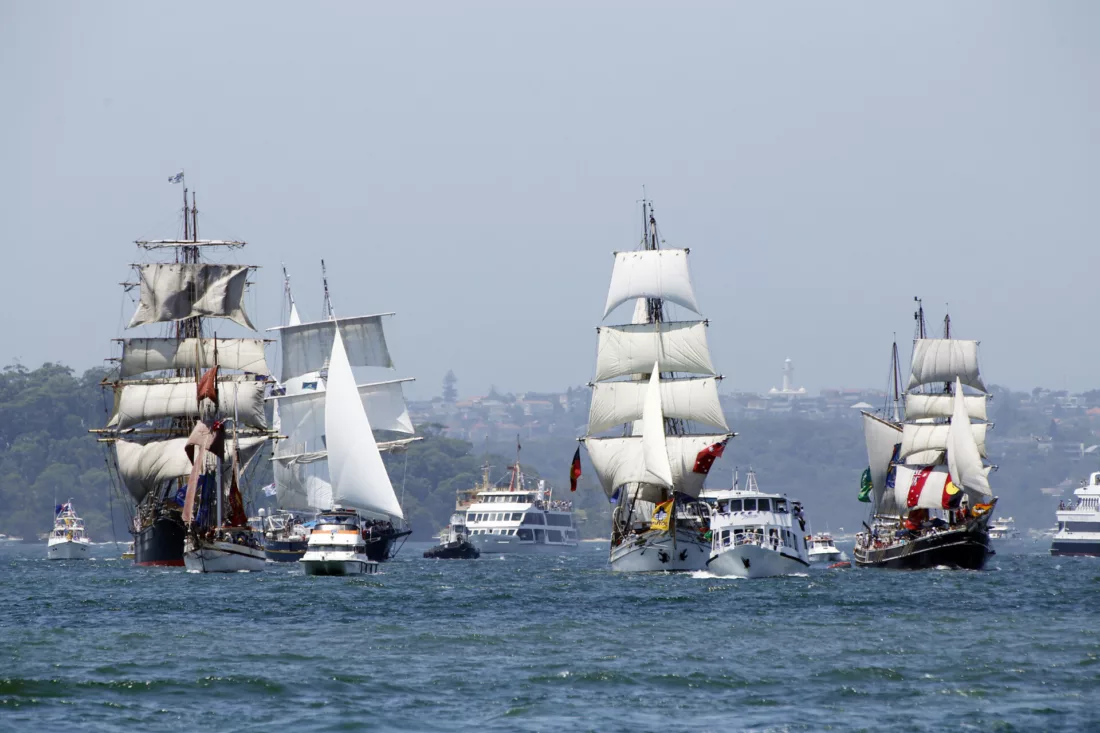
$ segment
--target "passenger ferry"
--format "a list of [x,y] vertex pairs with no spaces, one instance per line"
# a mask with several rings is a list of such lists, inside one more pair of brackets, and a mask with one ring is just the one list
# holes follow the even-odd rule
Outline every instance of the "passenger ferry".
[[1053,538],[1050,553],[1056,556],[1100,556],[1100,472],[1092,472],[1086,484],[1075,490],[1075,500],[1071,502],[1061,502],[1057,514],[1057,531]]
[[511,475],[507,486],[501,487],[493,486],[489,481],[490,466],[484,465],[482,483],[473,489],[459,490],[455,510],[465,511],[466,525],[470,541],[483,553],[491,554],[512,553],[557,553],[575,550],[578,546],[578,534],[574,522],[572,501],[555,500],[545,481],[540,479],[535,490],[527,488],[518,459],[509,469]]
[[1011,517],[1000,519],[992,519],[988,528],[988,532],[990,539],[1012,540],[1019,538],[1019,534],[1015,526],[1014,519]]
[[809,567],[808,545],[805,533],[805,521],[800,503],[789,501],[785,495],[763,493],[758,488],[754,472],[749,470],[745,490],[731,489],[704,492],[705,500],[712,505],[711,526],[711,553],[707,564],[708,570],[717,575],[751,578],[779,576],[803,572]]
[[65,559],[84,559],[88,557],[90,541],[85,530],[84,520],[76,515],[70,500],[64,504],[56,507],[54,527],[48,538],[48,559],[52,560]]

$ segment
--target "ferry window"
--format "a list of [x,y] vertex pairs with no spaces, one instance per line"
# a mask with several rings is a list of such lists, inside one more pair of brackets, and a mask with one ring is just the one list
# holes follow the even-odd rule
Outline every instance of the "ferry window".
[[544,542],[544,530],[538,529],[534,530],[535,534],[535,541],[539,543]]
[[756,499],[744,499],[744,511],[756,511],[757,505]]
[[520,540],[530,541],[532,538],[532,530],[524,528],[517,529],[517,535]]
[[771,504],[769,499],[758,499],[757,502],[759,511],[770,511]]
[[510,521],[518,521],[520,520],[522,515],[519,513],[511,513],[510,516]]
[[775,506],[774,511],[778,513],[787,513],[787,505],[785,499],[776,499],[774,502]]
[[548,541],[553,542],[562,542],[560,531],[556,530],[547,530],[547,537]]
[[738,499],[730,500],[729,508],[730,513],[734,513],[742,511],[742,500]]
[[542,514],[531,513],[527,513],[524,515],[523,522],[525,524],[539,524],[537,525],[545,524]]

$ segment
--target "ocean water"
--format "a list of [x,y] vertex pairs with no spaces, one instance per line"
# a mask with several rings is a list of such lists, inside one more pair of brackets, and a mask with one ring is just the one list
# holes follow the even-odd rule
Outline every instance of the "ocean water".
[[92,561],[46,561],[44,545],[0,544],[0,730],[7,731],[548,731],[1074,730],[1100,729],[1100,560],[1050,558],[1045,544],[1004,545],[985,571],[810,571],[804,576],[746,581],[695,575],[615,575],[606,569],[606,544],[584,543],[575,555],[431,562],[420,557],[426,545],[408,544],[382,575],[359,578],[308,578],[293,567],[275,566],[260,574],[200,575],[177,570],[133,568],[113,545],[96,545]]

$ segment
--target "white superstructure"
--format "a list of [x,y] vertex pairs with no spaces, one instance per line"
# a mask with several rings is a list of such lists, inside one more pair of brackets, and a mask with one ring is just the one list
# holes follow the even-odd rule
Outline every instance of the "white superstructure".
[[71,499],[58,509],[55,518],[54,526],[48,538],[48,559],[52,560],[65,559],[83,559],[88,557],[90,541],[85,530],[83,519],[77,516],[73,508]]
[[786,495],[764,493],[758,490],[754,472],[749,470],[746,490],[735,489],[708,491],[703,497],[713,507],[711,519],[711,551],[706,567],[714,574],[747,578],[771,577],[803,572],[809,567],[808,548],[804,522],[798,502],[789,501]]
[[1019,533],[1011,516],[1003,519],[995,519],[991,521],[988,530],[990,539],[1010,540],[1019,538]]
[[378,573],[379,563],[368,558],[358,515],[355,510],[334,509],[320,514],[311,533],[305,554],[300,560],[307,575],[333,575],[337,576]]
[[517,462],[510,467],[511,477],[507,486],[495,487],[488,484],[488,467],[483,467],[483,481],[474,494],[472,503],[459,502],[457,508],[465,512],[466,530],[472,543],[483,553],[556,553],[574,550],[578,545],[578,536],[573,517],[572,501],[554,499],[552,491],[543,480],[539,480],[536,488],[527,487],[517,456]]
[[828,567],[838,563],[845,563],[849,561],[848,555],[837,547],[831,534],[827,533],[811,534],[809,540],[808,559],[811,565]]
[[1070,502],[1061,502],[1057,514],[1057,531],[1052,539],[1051,554],[1056,555],[1100,556],[1100,472],[1092,472],[1087,483],[1074,491],[1074,500]]

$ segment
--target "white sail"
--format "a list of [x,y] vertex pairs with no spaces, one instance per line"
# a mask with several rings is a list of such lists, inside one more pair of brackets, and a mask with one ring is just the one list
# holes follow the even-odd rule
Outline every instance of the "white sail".
[[954,382],[958,378],[963,384],[983,392],[987,391],[979,373],[977,341],[952,339],[918,339],[914,345],[911,373],[907,391],[926,384]]
[[357,387],[342,337],[334,329],[325,405],[325,432],[334,503],[373,513],[383,514],[396,519],[403,518],[403,513],[385,468]]
[[[661,380],[660,391],[662,410],[665,417],[689,420],[728,431],[728,426],[720,405],[715,376],[677,380]],[[639,381],[614,381],[594,384],[590,408],[588,432],[594,434],[641,418],[648,383]]]
[[684,249],[663,249],[659,250],[639,250],[615,253],[615,262],[604,314],[604,319],[618,305],[639,297],[663,299],[683,306],[696,313],[700,312],[693,292],[687,260],[688,251]]
[[[324,382],[318,379],[318,388],[294,395],[273,398],[279,406],[282,429],[292,443],[307,441],[315,444],[318,451],[324,447],[319,438],[324,434],[326,392]],[[412,378],[401,379],[358,385],[358,391],[372,428],[411,434],[415,432],[405,404],[401,385]]]
[[595,381],[602,381],[622,376],[648,373],[656,360],[661,372],[682,372],[715,376],[706,339],[706,326],[704,321],[689,321],[600,327]]
[[287,326],[296,326],[301,324],[301,319],[298,311],[295,304],[292,302]]
[[[907,420],[919,420],[933,418],[950,418],[954,411],[954,396],[949,394],[918,394],[905,395],[905,412]],[[988,395],[966,395],[964,399],[965,409],[972,420],[988,421],[987,410]]]
[[[616,438],[585,438],[585,445],[605,493],[610,496],[618,486],[631,483],[642,483],[646,481],[642,436]],[[709,447],[725,440],[730,436],[723,434],[665,436],[667,454],[670,464],[673,489],[697,498],[707,475],[693,471],[699,453]]]
[[900,427],[864,411],[863,416],[863,428],[872,483],[872,500],[876,513],[888,515],[897,513],[898,509],[891,492],[886,492],[886,482],[895,445],[901,442],[902,432]]
[[333,504],[327,457],[307,454],[284,458],[277,456],[273,462],[277,505],[282,509],[322,511],[331,509]]
[[978,446],[972,431],[967,428],[971,427],[961,391],[961,380],[956,378],[954,413],[951,420],[947,442],[947,453],[948,465],[953,481],[966,492],[971,499],[972,503],[986,500],[993,495],[988,482],[987,471],[981,460],[984,455],[984,446]]
[[[116,412],[107,426],[123,429],[151,420],[175,417],[198,417],[200,413],[197,397],[197,386],[193,380],[174,381],[157,384],[124,384],[119,394]],[[229,417],[237,413],[240,425],[263,428],[267,426],[264,404],[265,383],[256,381],[227,381],[218,381],[218,396],[217,413],[219,417]]]
[[[950,477],[947,466],[921,467],[914,467],[901,465],[896,468],[894,495],[894,500],[904,513],[912,509],[944,509],[944,490]],[[910,496],[914,491],[913,486],[923,474],[923,479],[911,505],[909,502]]]
[[932,449],[932,450],[918,451],[910,454],[904,458],[904,463],[911,466],[924,466],[943,463],[946,451],[945,449]]
[[[189,338],[181,341],[170,338],[132,338],[123,340],[123,352],[120,365],[120,378],[124,379],[146,372],[177,369],[188,370],[210,368],[214,363],[214,340]],[[261,339],[217,339],[217,360],[221,368],[266,375],[271,373],[265,358],[265,342]]]
[[393,367],[382,327],[382,315],[371,315],[312,322],[273,328],[268,330],[279,331],[282,362],[280,381],[322,370],[334,348],[334,336],[338,325],[349,363],[353,366]]
[[643,462],[645,469],[644,483],[667,487],[672,487],[672,473],[666,445],[666,437],[664,431],[664,415],[662,410],[660,384],[658,365],[654,363],[645,394],[642,418],[642,431]]
[[[913,454],[926,451],[940,451],[948,449],[948,435],[950,426],[946,424],[908,424],[904,425],[902,434],[900,458],[905,459]],[[984,423],[968,424],[981,456],[986,456],[985,442],[988,425]]]
[[122,440],[114,441],[120,478],[135,500],[139,502],[159,485],[166,481],[187,476],[191,472],[192,464],[185,452],[187,438],[178,438],[153,443],[143,444]]
[[189,317],[224,317],[250,329],[255,330],[243,308],[242,301],[250,267],[238,265],[159,263],[138,266],[140,285],[140,303],[127,328],[132,328],[145,324],[180,320]]

